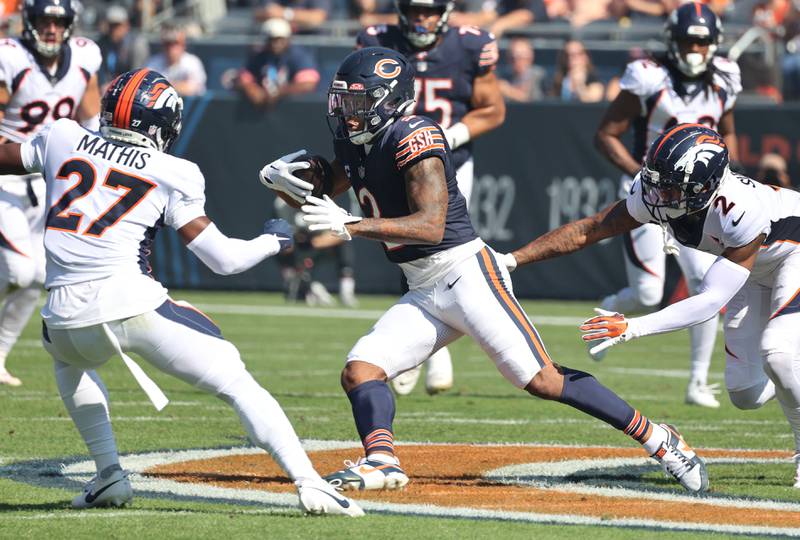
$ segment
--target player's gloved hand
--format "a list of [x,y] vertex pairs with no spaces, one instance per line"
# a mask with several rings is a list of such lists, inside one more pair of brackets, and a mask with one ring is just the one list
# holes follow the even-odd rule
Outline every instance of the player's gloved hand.
[[587,342],[598,341],[598,344],[590,348],[590,354],[595,355],[615,345],[631,340],[636,336],[631,324],[633,320],[626,319],[624,315],[599,308],[593,309],[598,315],[587,320],[579,327],[583,334],[582,339]]
[[294,171],[306,169],[310,168],[310,163],[306,162],[293,162],[291,161],[306,153],[306,150],[300,150],[293,153],[285,155],[263,167],[259,173],[260,182],[270,189],[285,193],[297,202],[302,204],[307,196],[311,194],[314,186],[310,183],[300,179],[292,174]]
[[500,254],[499,256],[503,264],[505,265],[509,272],[513,272],[517,266],[517,262],[515,258],[512,253],[506,253],[504,254]]
[[347,229],[346,225],[350,223],[355,223],[361,221],[361,217],[352,215],[344,209],[338,206],[328,195],[324,195],[322,199],[310,195],[306,197],[306,203],[301,208],[303,214],[303,219],[309,226],[309,231],[331,231],[341,238],[351,241],[352,237]]
[[294,243],[293,231],[292,228],[286,220],[282,219],[269,219],[264,223],[263,230],[263,234],[274,235],[278,241],[280,246],[280,252],[283,252],[293,247]]

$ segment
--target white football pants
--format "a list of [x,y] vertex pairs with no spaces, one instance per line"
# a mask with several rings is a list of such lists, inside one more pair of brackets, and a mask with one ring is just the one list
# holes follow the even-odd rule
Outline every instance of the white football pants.
[[[666,256],[663,250],[664,242],[662,228],[654,224],[645,224],[632,231],[624,238],[626,255],[625,266],[629,285],[604,301],[601,307],[607,310],[630,314],[654,311],[662,301],[666,271]],[[718,328],[718,315],[709,320],[689,328],[691,347],[691,380],[706,384]],[[683,246],[672,240],[674,244],[679,250],[677,260],[686,280],[689,293],[695,294],[705,274],[716,259],[713,255]]]
[[[276,400],[252,378],[246,369],[235,346],[222,338],[218,328],[209,318],[187,304],[168,301],[156,310],[127,319],[108,322],[107,327],[116,337],[123,351],[135,353],[159,369],[223,400],[234,408],[253,443],[266,450],[293,480],[319,478],[302,447],[292,426]],[[42,336],[45,347],[53,357],[57,384],[64,403],[100,470],[99,456],[117,451],[110,422],[107,394],[98,375],[93,371],[116,353],[106,334],[102,325],[76,329],[45,329]]]
[[793,430],[797,452],[800,453],[800,330],[800,251],[781,262],[771,274],[764,279],[751,278],[728,304],[724,322],[726,362],[725,379],[730,399],[735,406],[742,409],[756,409],[773,397],[777,398]]
[[35,309],[45,277],[45,259],[43,237],[46,200],[45,196],[46,186],[44,181],[39,177],[31,182],[31,186],[39,204],[34,207],[25,191],[26,184],[21,180],[6,184],[0,188],[0,303],[0,357],[5,357],[12,349]]

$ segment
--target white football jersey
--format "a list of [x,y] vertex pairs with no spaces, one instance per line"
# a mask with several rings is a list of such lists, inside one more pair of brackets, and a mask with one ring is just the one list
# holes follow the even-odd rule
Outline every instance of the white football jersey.
[[[149,148],[123,145],[103,138],[68,119],[62,119],[50,125],[22,146],[23,163],[30,172],[41,172],[47,183],[46,217],[44,241],[47,260],[46,288],[50,289],[50,297],[43,313],[49,327],[79,327],[135,315],[155,308],[166,299],[166,290],[149,275],[148,257],[156,231],[163,225],[178,229],[193,219],[205,215],[204,177],[194,163]],[[71,288],[71,294],[59,299],[58,288]],[[83,289],[75,286],[88,282],[92,284]]]
[[[629,63],[620,82],[620,88],[639,97],[641,105],[641,115],[634,123],[634,146],[632,154],[636,160],[641,160],[652,142],[665,130],[679,123],[699,123],[716,130],[723,114],[733,108],[738,95],[742,91],[740,71],[737,64],[722,57],[717,56],[712,59],[717,72],[714,78],[716,88],[708,92],[698,83],[685,81],[681,82],[673,79],[667,67],[649,59],[640,59]],[[676,87],[682,83],[685,87],[681,93]]]
[[[757,257],[752,273],[753,277],[758,279],[767,275],[785,258],[795,253],[800,243],[800,192],[762,184],[747,177],[728,172],[718,192],[705,212],[701,212],[670,222],[669,228],[676,240],[683,245],[716,255],[721,255],[725,249],[740,247],[748,244],[764,233],[766,238]],[[633,218],[642,223],[656,223],[642,200],[641,178],[637,175],[626,201],[628,211]]]
[[64,50],[64,55],[53,76],[40,67],[31,51],[18,40],[12,38],[0,40],[0,79],[12,95],[0,124],[0,135],[16,142],[27,140],[44,127],[61,118],[73,118],[82,99],[89,81],[99,68],[102,60],[99,48],[92,40],[82,37],[69,38]]

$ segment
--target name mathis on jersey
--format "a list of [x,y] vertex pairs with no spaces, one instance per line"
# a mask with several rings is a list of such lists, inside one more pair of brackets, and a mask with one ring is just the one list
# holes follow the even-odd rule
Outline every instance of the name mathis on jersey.
[[132,146],[127,146],[115,144],[98,137],[89,135],[84,135],[78,143],[76,147],[76,151],[85,152],[93,156],[102,158],[106,160],[113,161],[122,166],[131,167],[141,170],[147,166],[147,161],[151,156],[150,154]]
[[399,169],[418,156],[426,152],[439,149],[444,151],[444,138],[441,131],[438,127],[429,125],[417,129],[401,140],[398,144],[398,151],[395,156],[396,164]]

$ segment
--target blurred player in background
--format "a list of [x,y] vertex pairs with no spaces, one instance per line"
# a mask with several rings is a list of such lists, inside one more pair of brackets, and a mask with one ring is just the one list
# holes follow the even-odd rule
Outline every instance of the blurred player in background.
[[[596,134],[596,146],[610,161],[624,172],[620,196],[626,195],[650,143],[664,131],[679,123],[700,123],[718,131],[727,143],[732,161],[738,159],[733,111],[737,96],[741,89],[739,68],[735,63],[715,54],[722,38],[722,27],[716,15],[704,4],[689,2],[672,12],[666,24],[666,53],[652,58],[635,60],[628,65],[620,82],[621,91],[609,107]],[[715,257],[686,246],[676,245],[665,229],[653,224],[645,224],[624,236],[626,270],[629,286],[603,299],[599,308],[609,311],[631,313],[656,310],[663,298],[667,254],[675,254],[685,277],[690,294],[694,294]],[[685,398],[687,403],[708,407],[719,408],[715,387],[706,383],[717,332],[718,316],[714,317],[690,328],[691,354],[691,372]],[[620,139],[632,125],[634,132],[634,146],[631,153]],[[595,361],[602,359],[603,354],[594,356]]]
[[[294,153],[269,163],[260,173],[266,186],[307,202],[301,206],[310,229],[330,231],[349,241],[355,235],[382,242],[387,258],[401,267],[411,289],[381,316],[372,329],[353,346],[341,375],[341,383],[351,404],[356,425],[366,456],[325,478],[340,489],[401,489],[409,480],[395,454],[393,427],[396,403],[387,381],[425,361],[433,352],[464,335],[472,336],[511,384],[541,398],[558,401],[586,413],[631,436],[690,492],[703,492],[709,485],[704,463],[672,427],[652,422],[588,374],[553,363],[538,333],[515,298],[508,273],[496,253],[479,238],[471,224],[465,200],[457,185],[455,164],[441,127],[425,116],[404,116],[414,104],[414,66],[405,56],[388,48],[370,47],[351,52],[339,68],[329,90],[329,121],[332,125],[335,155],[329,192],[321,199],[310,195],[307,184],[291,173],[298,168]],[[330,198],[353,188],[365,217],[351,216]]]
[[[21,38],[11,38],[0,41],[0,142],[22,142],[36,135],[40,130],[61,118],[76,118],[89,129],[97,129],[100,98],[96,73],[101,63],[100,49],[91,40],[81,37],[71,37],[76,15],[75,6],[68,0],[26,0],[22,8],[24,30]],[[45,264],[43,244],[45,183],[40,174],[0,177],[0,302],[6,296],[0,312],[0,384],[18,386],[22,382],[5,369],[6,359],[33,312],[44,280]]]
[[[361,31],[357,38],[357,47],[380,46],[390,48],[402,53],[416,68],[415,92],[416,104],[410,113],[431,118],[443,128],[446,139],[452,151],[459,189],[464,196],[468,207],[472,191],[474,170],[472,154],[472,140],[500,126],[505,118],[505,105],[495,71],[499,55],[494,36],[476,27],[467,26],[450,28],[447,23],[455,2],[448,0],[396,0],[395,4],[399,19],[399,25],[371,26]],[[431,394],[450,389],[453,384],[453,369],[449,350],[444,346],[427,361],[426,390]],[[419,368],[400,375],[391,382],[397,394],[405,395],[413,391],[420,374]]]
[[262,234],[249,241],[226,237],[205,214],[205,179],[196,164],[167,154],[181,130],[182,102],[177,92],[160,73],[145,69],[120,74],[104,95],[100,133],[90,132],[69,119],[60,119],[23,144],[0,146],[0,170],[20,173],[25,171],[42,173],[48,184],[47,197],[41,202],[48,207],[45,236],[48,299],[42,311],[42,342],[54,361],[55,377],[63,402],[95,461],[97,475],[71,503],[74,508],[126,505],[133,497],[130,482],[120,466],[118,452],[110,422],[107,390],[95,370],[115,355],[120,355],[158,409],[165,407],[167,398],[125,353],[134,352],[161,370],[224,400],[234,408],[253,443],[268,451],[296,484],[301,506],[307,513],[358,516],[364,513],[355,503],[337,494],[315,471],[279,403],[248,373],[236,347],[224,339],[216,324],[188,303],[172,301],[166,289],[149,274],[148,255],[158,229],[169,225],[193,253],[215,273],[226,275],[245,271],[270,256],[291,247],[291,229],[283,219],[267,220]]

